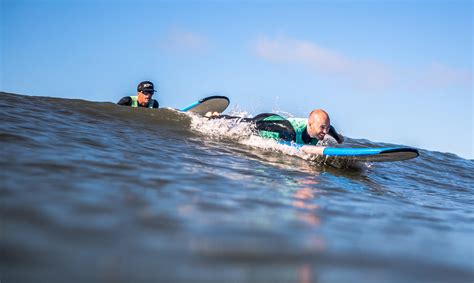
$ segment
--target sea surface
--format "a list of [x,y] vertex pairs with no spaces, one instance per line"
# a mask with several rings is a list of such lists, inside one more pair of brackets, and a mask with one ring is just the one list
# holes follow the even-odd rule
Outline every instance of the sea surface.
[[[359,163],[352,166],[333,166],[251,136],[245,126],[235,125],[228,121],[211,121],[169,109],[140,109],[90,101],[28,96],[0,93],[0,282],[5,283],[28,282],[401,282],[474,282],[474,162],[451,154],[420,149],[420,157],[403,162]],[[370,141],[346,138],[347,146],[388,146]]]

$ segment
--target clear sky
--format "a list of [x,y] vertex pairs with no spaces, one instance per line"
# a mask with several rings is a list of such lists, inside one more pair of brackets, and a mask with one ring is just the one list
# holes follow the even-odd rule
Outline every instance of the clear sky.
[[304,118],[313,108],[324,108],[330,113],[332,122],[340,132],[350,137],[407,145],[445,152],[452,152],[466,158],[474,158],[473,89],[473,1],[255,1],[92,1],[0,0],[0,53],[0,90],[21,94],[116,102],[123,96],[135,94],[138,82],[149,79],[157,84],[159,91],[157,97],[161,106],[182,107],[210,94],[223,94],[231,98],[231,108],[257,114],[261,112],[282,111]]

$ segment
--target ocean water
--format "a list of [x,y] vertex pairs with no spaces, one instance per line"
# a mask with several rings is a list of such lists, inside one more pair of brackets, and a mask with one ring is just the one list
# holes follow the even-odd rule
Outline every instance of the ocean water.
[[[168,109],[134,109],[113,104],[0,93],[0,279],[1,283],[20,282],[370,282],[474,282],[474,162],[451,154],[420,149],[420,157],[403,162],[383,163],[360,163],[349,166],[335,166],[251,136],[247,127],[222,121],[210,121]],[[387,146],[373,142],[346,138],[347,146]]]

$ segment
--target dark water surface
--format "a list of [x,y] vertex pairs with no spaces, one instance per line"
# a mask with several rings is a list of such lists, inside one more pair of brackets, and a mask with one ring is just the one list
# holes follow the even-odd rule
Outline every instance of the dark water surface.
[[[172,110],[133,109],[112,104],[72,100],[22,96],[0,93],[0,179],[0,279],[1,283],[20,282],[350,282],[474,282],[474,162],[451,154],[422,150],[419,158],[403,162],[364,164],[359,168],[339,169],[317,165],[298,157],[261,149],[230,140],[219,140],[193,129],[190,117]],[[350,145],[383,146],[369,141],[347,139]]]

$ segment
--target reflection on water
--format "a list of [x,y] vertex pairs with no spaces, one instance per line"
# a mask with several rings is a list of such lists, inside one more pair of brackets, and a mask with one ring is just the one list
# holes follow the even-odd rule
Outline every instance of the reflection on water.
[[313,279],[312,272],[309,264],[302,264],[298,269],[298,282],[301,283],[307,283],[314,282]]
[[[295,192],[293,198],[294,198],[293,205],[297,210],[297,219],[309,227],[316,228],[321,225],[321,220],[317,215],[317,210],[320,208],[314,201],[318,194],[323,192],[317,188],[318,181],[312,178],[297,180],[298,187]],[[313,282],[314,278],[313,271],[310,266],[309,262],[301,264],[298,268],[298,283],[304,283]],[[325,241],[321,236],[313,235],[308,238],[308,246],[313,248],[314,250],[323,251],[325,248]]]

